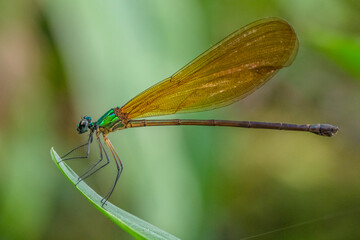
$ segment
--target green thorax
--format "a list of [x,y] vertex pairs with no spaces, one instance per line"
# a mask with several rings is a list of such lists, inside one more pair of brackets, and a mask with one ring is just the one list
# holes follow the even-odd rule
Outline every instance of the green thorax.
[[119,119],[115,114],[113,109],[111,109],[105,113],[95,124],[101,128],[110,129],[118,122],[119,122]]

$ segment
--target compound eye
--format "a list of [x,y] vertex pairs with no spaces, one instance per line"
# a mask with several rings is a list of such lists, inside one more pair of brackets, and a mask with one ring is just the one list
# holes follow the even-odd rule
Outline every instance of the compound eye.
[[79,134],[81,134],[87,132],[88,130],[89,123],[88,120],[84,119],[82,119],[78,125],[77,130]]

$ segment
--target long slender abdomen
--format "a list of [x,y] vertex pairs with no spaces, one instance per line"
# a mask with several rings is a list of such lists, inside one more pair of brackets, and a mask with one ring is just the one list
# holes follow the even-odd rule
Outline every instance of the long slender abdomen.
[[186,125],[209,126],[223,126],[230,127],[253,128],[281,130],[304,131],[314,133],[318,135],[331,137],[338,131],[338,127],[327,124],[302,124],[276,123],[265,122],[247,121],[239,121],[217,120],[202,120],[180,119],[170,119],[166,120],[128,120],[127,128],[135,127],[156,126]]

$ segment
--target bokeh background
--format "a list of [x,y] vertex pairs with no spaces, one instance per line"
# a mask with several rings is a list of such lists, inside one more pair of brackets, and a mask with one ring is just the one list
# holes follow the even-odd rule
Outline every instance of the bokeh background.
[[[247,120],[300,123],[328,123],[340,126],[340,132],[332,139],[305,133],[259,130],[203,127],[155,127],[133,129],[117,132],[109,136],[126,168],[110,201],[127,211],[183,239],[240,239],[252,236],[257,239],[360,239],[360,180],[360,2],[356,0],[260,0],[256,1],[174,0],[138,0],[72,1],[66,0],[0,1],[0,239],[132,239],[129,235],[97,211],[65,178],[51,160],[49,152],[52,145],[60,155],[86,141],[87,137],[78,135],[75,129],[82,115],[89,115],[96,119],[112,107],[121,106],[137,94],[175,72],[209,47],[240,27],[261,18],[274,16],[286,19],[296,29],[300,42],[299,54],[291,67],[282,70],[268,83],[249,97],[228,107],[208,112],[174,116],[180,118]],[[103,196],[107,192],[116,175],[114,164],[86,181]],[[79,174],[97,159],[95,147],[89,161],[74,160],[71,164]],[[279,229],[296,224],[291,229]],[[275,231],[262,236],[255,235]]]

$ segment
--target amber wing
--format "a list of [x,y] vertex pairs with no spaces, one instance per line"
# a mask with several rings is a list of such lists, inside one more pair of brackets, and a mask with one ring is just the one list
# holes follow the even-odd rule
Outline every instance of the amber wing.
[[252,23],[240,29],[227,37],[192,61],[172,76],[147,89],[131,100],[121,108],[121,112],[127,114],[129,119],[188,112],[194,112],[208,110],[225,106],[245,97],[260,87],[280,69],[291,64],[297,54],[298,46],[298,39],[292,27],[285,21],[275,18],[267,18]]

